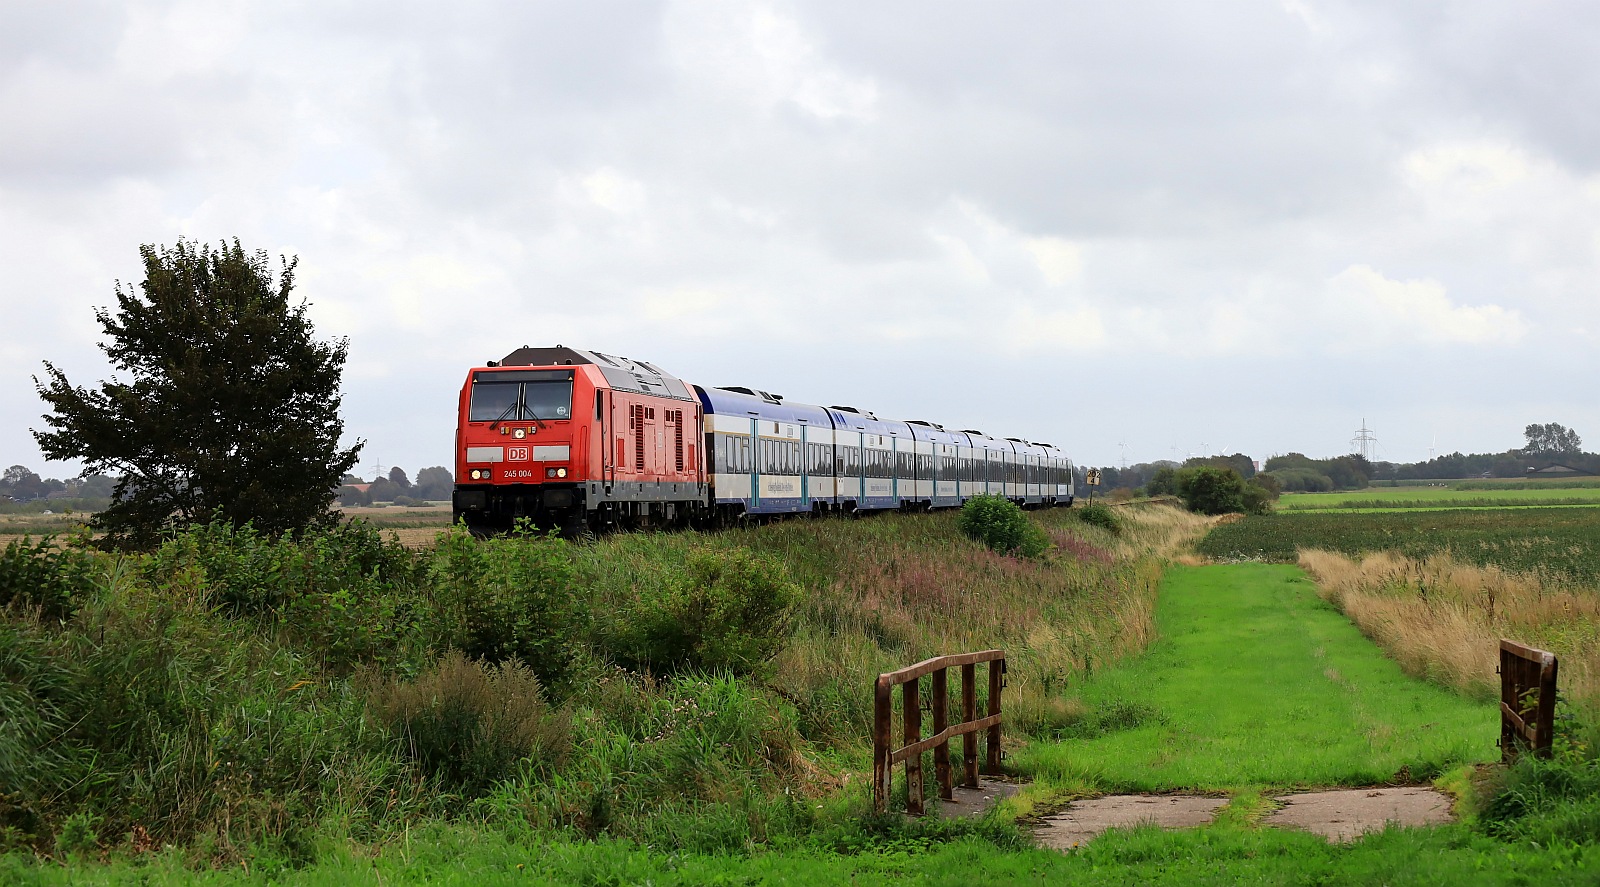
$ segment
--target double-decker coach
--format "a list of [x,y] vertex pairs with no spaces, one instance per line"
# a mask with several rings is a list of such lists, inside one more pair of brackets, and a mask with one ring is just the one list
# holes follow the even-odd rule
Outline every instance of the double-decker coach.
[[825,409],[817,406],[785,403],[781,396],[744,387],[697,387],[693,386],[704,414],[705,449],[710,455],[711,492],[717,511],[724,514],[773,515],[827,510],[835,503],[832,424]]

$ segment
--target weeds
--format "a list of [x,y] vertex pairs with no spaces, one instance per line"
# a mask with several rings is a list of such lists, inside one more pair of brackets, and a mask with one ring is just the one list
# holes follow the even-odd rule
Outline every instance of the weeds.
[[569,750],[571,722],[568,713],[550,710],[537,677],[517,659],[490,666],[452,650],[412,682],[385,681],[369,696],[369,709],[400,738],[401,748],[429,774],[438,778],[445,788],[469,798],[478,797],[495,783],[514,774],[520,762],[540,775],[554,773]]

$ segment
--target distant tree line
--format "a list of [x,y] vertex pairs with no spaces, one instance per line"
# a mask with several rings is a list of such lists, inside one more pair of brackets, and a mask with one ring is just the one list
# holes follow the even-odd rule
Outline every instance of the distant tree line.
[[1233,470],[1244,481],[1256,480],[1274,492],[1315,492],[1363,489],[1376,482],[1484,477],[1512,478],[1560,465],[1582,474],[1600,474],[1600,454],[1582,452],[1582,438],[1574,431],[1558,423],[1534,423],[1524,427],[1525,446],[1500,453],[1476,454],[1453,453],[1414,463],[1374,462],[1355,454],[1318,459],[1296,452],[1269,457],[1258,475],[1253,461],[1242,453],[1188,458],[1181,464],[1165,460],[1122,467],[1101,467],[1102,491],[1152,494],[1175,493],[1175,478],[1179,471],[1204,467]]
[[431,501],[446,501],[451,498],[454,482],[452,473],[444,467],[425,468],[418,472],[416,483],[412,482],[403,468],[397,466],[392,468],[386,477],[379,477],[369,483],[356,475],[346,474],[337,493],[340,505],[344,507],[368,506],[377,503],[391,503],[404,506],[420,504]]
[[64,480],[53,478],[44,478],[27,467],[20,465],[12,465],[0,474],[0,501],[27,503],[43,500],[69,500],[109,502],[116,478],[96,473]]
[[1581,438],[1575,431],[1557,423],[1528,424],[1524,430],[1524,447],[1499,453],[1467,454],[1457,452],[1416,463],[1374,462],[1373,481],[1395,481],[1484,477],[1508,478],[1521,477],[1555,466],[1563,466],[1581,474],[1600,474],[1600,454],[1583,452]]

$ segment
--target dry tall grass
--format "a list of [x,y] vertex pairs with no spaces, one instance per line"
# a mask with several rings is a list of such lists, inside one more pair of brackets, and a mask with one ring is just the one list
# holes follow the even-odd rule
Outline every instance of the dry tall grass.
[[1559,579],[1461,563],[1443,555],[1414,560],[1386,551],[1354,558],[1322,550],[1301,550],[1298,563],[1316,578],[1322,596],[1341,610],[1409,672],[1484,698],[1498,696],[1498,639],[1506,637],[1556,653],[1561,661],[1560,687],[1567,696],[1600,703],[1600,589],[1569,584]]

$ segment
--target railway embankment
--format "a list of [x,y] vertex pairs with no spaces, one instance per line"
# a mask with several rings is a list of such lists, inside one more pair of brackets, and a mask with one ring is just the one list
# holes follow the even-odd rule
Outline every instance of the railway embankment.
[[12,544],[0,564],[6,729],[0,732],[0,837],[8,849],[59,859],[68,854],[131,859],[163,846],[194,864],[306,865],[330,842],[379,847],[431,822],[576,839],[624,839],[682,851],[728,852],[862,829],[873,679],[879,671],[956,646],[1007,646],[1015,651],[1007,706],[1018,738],[1077,717],[1058,695],[1076,676],[1137,652],[1148,642],[1156,588],[1174,535],[1195,536],[1204,522],[1171,509],[1153,508],[1116,534],[1063,510],[1031,517],[1055,546],[1036,559],[999,555],[960,533],[953,513],[789,522],[718,533],[622,534],[576,544],[534,534],[483,540],[447,530],[426,548],[409,548],[360,523],[292,539],[209,526],[178,534],[150,554],[107,554],[76,545]]

